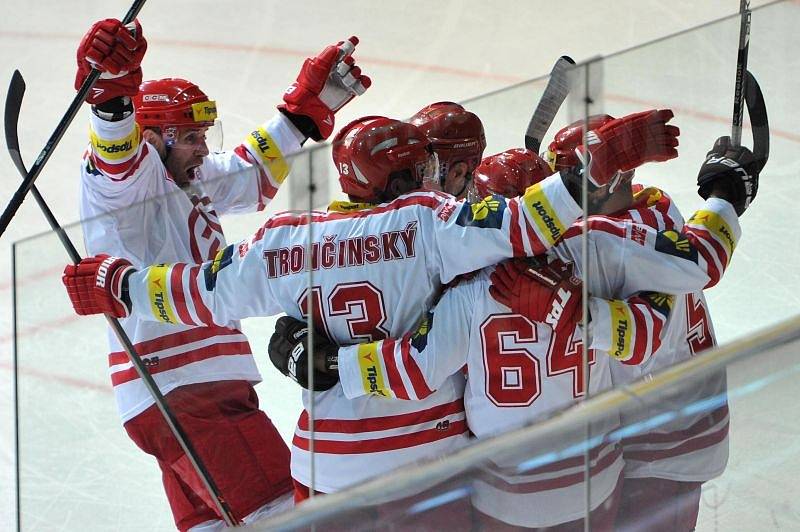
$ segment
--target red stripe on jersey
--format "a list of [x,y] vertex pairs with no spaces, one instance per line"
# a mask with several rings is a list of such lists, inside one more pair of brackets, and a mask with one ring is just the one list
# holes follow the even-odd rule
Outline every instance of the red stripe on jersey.
[[510,240],[512,247],[514,257],[521,257],[525,256],[525,252],[522,240],[521,230],[519,224],[519,207],[518,202],[512,201],[508,201],[508,207],[511,214],[510,227]]
[[[481,479],[500,490],[507,493],[522,494],[527,494],[563,488],[575,485],[583,482],[585,477],[583,471],[579,471],[574,473],[554,478],[542,480],[517,483],[511,483],[502,478],[488,475],[482,476]],[[593,477],[604,471],[618,460],[622,451],[618,448],[601,458],[597,463],[592,466],[590,474]],[[537,468],[533,473],[539,473]],[[525,473],[528,475],[532,473]]]
[[[422,445],[467,433],[468,430],[464,419],[448,423],[447,428],[432,428],[408,434],[383,437],[358,441],[341,441],[318,439],[314,439],[314,450],[319,453],[338,454],[363,454],[389,451]],[[307,451],[309,447],[309,439],[294,434],[293,446]]]
[[266,171],[252,155],[243,144],[234,149],[234,153],[249,164],[257,168],[259,172],[259,181],[258,179],[259,194],[258,211],[263,210],[266,204],[264,198],[272,200],[277,193],[278,189],[273,186]]
[[721,278],[721,273],[716,264],[715,257],[707,248],[703,243],[705,241],[697,237],[693,232],[684,233],[688,240],[695,248],[706,263],[706,272],[710,279],[704,288],[709,288],[717,284]]
[[644,444],[653,444],[678,443],[697,436],[709,430],[720,423],[725,420],[729,413],[727,404],[719,408],[704,416],[687,428],[666,433],[653,432],[639,436],[622,439],[622,446]]
[[[148,372],[152,375],[171,370],[193,363],[220,356],[231,356],[252,355],[248,341],[215,344],[165,358],[153,357],[146,360]],[[125,370],[115,372],[111,374],[112,385],[116,386],[139,378],[136,368],[132,367]]]
[[[620,238],[625,238],[626,232],[624,227],[616,224],[612,221],[608,219],[602,219],[595,217],[589,218],[588,225],[590,231],[599,231],[609,233]],[[583,222],[578,223],[574,224],[565,232],[563,239],[570,238],[582,235],[582,226]]]
[[[501,475],[507,476],[528,475],[548,473],[556,472],[571,468],[582,467],[585,463],[585,459],[582,454],[562,459],[543,466],[537,467],[528,471],[520,472],[518,466],[508,467],[501,467],[494,464],[491,465],[491,470]],[[597,460],[601,451],[611,446],[616,446],[616,443],[604,443],[589,449],[589,460],[593,462]]]
[[640,209],[636,209],[641,218],[643,223],[657,230],[661,229],[655,214],[651,209],[647,208]]
[[670,199],[664,194],[661,199],[657,202],[655,206],[656,210],[660,212],[664,219],[666,225],[665,230],[675,229],[675,223],[669,213],[672,203]]
[[197,314],[199,318],[205,325],[212,326],[214,325],[212,315],[199,294],[199,290],[197,284],[199,281],[199,266],[190,267],[188,279],[189,290],[191,299],[194,305]]
[[[352,434],[402,428],[410,426],[434,421],[438,421],[447,416],[464,412],[463,397],[454,401],[419,411],[396,415],[357,419],[316,419],[315,424],[315,431],[322,432]],[[309,430],[308,412],[304,410],[298,421],[298,429],[304,431]]]
[[390,388],[398,399],[403,399],[408,400],[410,398],[406,390],[396,364],[394,356],[394,347],[396,344],[396,340],[385,340],[381,350],[385,368],[386,366]]
[[624,364],[631,365],[636,365],[641,363],[645,357],[647,346],[647,338],[649,333],[646,319],[641,309],[638,305],[629,305],[634,321],[634,334],[635,338],[632,357],[626,361],[623,361]]
[[729,258],[727,253],[723,246],[717,241],[709,231],[695,227],[688,226],[684,228],[684,233],[687,235],[693,235],[698,239],[709,243],[717,255],[720,263],[723,269],[728,265],[728,260]]
[[428,387],[422,372],[414,359],[410,355],[410,342],[401,342],[401,353],[403,362],[407,373],[410,379],[416,395],[418,399],[424,399],[434,392]]
[[200,325],[193,321],[187,307],[182,286],[182,275],[186,266],[180,263],[173,266],[170,276],[170,283],[172,300],[179,317],[182,323],[194,325]]
[[[434,210],[438,208],[443,203],[442,199],[428,196],[413,196],[409,197],[402,197],[387,204],[349,213],[342,213],[336,212],[315,214],[311,216],[311,222],[315,223],[328,221],[361,218],[398,210],[405,207],[417,205]],[[305,216],[283,215],[280,215],[267,221],[264,226],[266,229],[287,226],[303,226],[309,224],[309,217]]]
[[[244,335],[240,330],[230,328],[214,326],[212,327],[200,327],[166,335],[156,338],[137,343],[134,346],[137,352],[141,356],[148,355],[162,350],[176,347],[190,343],[218,336]],[[110,366],[127,363],[129,360],[127,354],[123,351],[116,351],[108,355]]]
[[728,435],[729,429],[729,423],[725,423],[723,427],[718,430],[701,437],[697,437],[686,441],[679,445],[668,449],[652,450],[633,450],[625,449],[624,454],[624,459],[633,461],[650,462],[671,458],[705,449],[722,442]]
[[[125,162],[121,163],[109,163],[102,160],[93,153],[89,154],[93,165],[102,172],[111,180],[117,182],[123,181],[135,173],[144,158],[147,154],[149,149],[145,142],[137,155]],[[122,177],[113,177],[111,176],[121,176]]]

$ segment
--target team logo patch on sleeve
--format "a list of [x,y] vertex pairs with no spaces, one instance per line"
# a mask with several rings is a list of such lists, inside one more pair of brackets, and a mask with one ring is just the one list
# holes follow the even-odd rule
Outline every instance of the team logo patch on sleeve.
[[149,268],[147,280],[149,298],[151,305],[151,313],[160,321],[169,324],[174,324],[178,323],[176,317],[169,300],[168,292],[169,288],[168,283],[168,277],[171,265],[167,264],[159,264]]
[[289,167],[277,144],[268,132],[262,127],[260,127],[251,132],[247,138],[247,142],[254,153],[258,155],[268,170],[273,179],[280,184],[284,181],[289,172]]
[[696,248],[694,248],[686,237],[674,230],[662,231],[657,233],[655,247],[656,251],[664,253],[688,260],[697,263],[698,259],[698,253]]
[[214,260],[204,266],[204,278],[206,290],[210,291],[214,289],[216,285],[217,275],[220,270],[231,264],[234,252],[234,248],[233,245],[229,245],[216,253]]
[[497,195],[491,195],[476,203],[465,202],[461,207],[455,223],[461,226],[498,229],[502,227],[503,214],[507,204],[504,197]]
[[658,312],[666,318],[668,318],[673,306],[674,301],[674,297],[673,295],[656,292],[643,292],[641,295],[650,305],[652,309]]
[[386,382],[379,359],[379,354],[377,348],[377,343],[372,343],[360,344],[358,348],[358,359],[361,372],[363,388],[369,394],[388,397]]
[[417,351],[421,351],[426,348],[428,339],[428,334],[433,325],[433,318],[434,316],[432,312],[428,312],[422,319],[415,333],[413,333],[411,340],[411,344]]

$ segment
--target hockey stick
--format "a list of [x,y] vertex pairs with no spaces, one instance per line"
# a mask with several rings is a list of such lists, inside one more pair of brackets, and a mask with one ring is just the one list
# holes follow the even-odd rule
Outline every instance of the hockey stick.
[[767,111],[762,91],[756,79],[750,71],[746,71],[745,100],[747,107],[751,125],[753,138],[753,148],[752,150],[755,160],[759,162],[759,173],[763,168],[769,158],[769,128]]
[[749,0],[740,0],[740,8],[741,20],[736,72],[732,125],[731,144],[737,147],[741,145],[745,89],[749,43],[751,12],[749,6]]
[[[234,526],[238,523],[225,502],[221,497],[215,484],[179,423],[168,407],[164,397],[136,351],[133,345],[118,320],[108,315],[104,315],[127,354],[139,376],[151,395],[170,429],[192,464],[228,526]],[[11,159],[23,178],[28,175],[19,147],[18,134],[18,119],[26,86],[23,78],[19,71],[14,71],[6,100],[4,121],[6,142]],[[31,184],[32,194],[43,212],[51,228],[55,231],[73,263],[80,263],[81,256],[64,230],[35,186]]]
[[566,55],[560,57],[556,62],[551,71],[550,78],[543,94],[530,120],[525,136],[525,147],[538,154],[544,136],[551,125],[560,107],[566,98],[569,91],[568,69],[575,64],[573,59]]
[[[98,79],[101,72],[93,68],[88,76],[78,91],[69,107],[32,166],[29,172],[26,172],[25,178],[13,196],[0,218],[0,237],[4,232],[18,210],[42,169],[50,157],[82,105],[87,95]],[[123,24],[127,24],[134,20],[144,4],[146,0],[135,0],[133,4],[122,20]]]

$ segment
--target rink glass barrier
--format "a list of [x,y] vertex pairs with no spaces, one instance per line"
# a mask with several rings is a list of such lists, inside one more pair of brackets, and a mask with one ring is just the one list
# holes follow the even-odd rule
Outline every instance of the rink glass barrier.
[[[793,70],[800,39],[795,30],[796,6],[784,1],[753,10],[749,64],[764,93],[770,117],[771,151],[754,204],[741,219],[742,236],[723,281],[705,293],[720,351],[712,351],[626,387],[589,398],[583,405],[550,414],[545,421],[471,446],[451,456],[410,467],[334,496],[320,497],[270,524],[278,528],[295,529],[316,525],[319,531],[333,525],[365,530],[394,523],[420,528],[425,523],[482,523],[479,511],[499,510],[501,519],[522,505],[560,509],[559,501],[521,500],[519,492],[496,503],[491,487],[544,482],[555,463],[576,465],[570,486],[579,486],[583,508],[575,514],[573,501],[563,505],[564,515],[577,520],[608,495],[588,478],[587,452],[604,444],[614,453],[617,442],[687,421],[719,420],[727,395],[731,453],[723,473],[703,485],[697,529],[755,529],[766,522],[797,527],[798,504],[788,495],[800,468],[794,442],[798,431],[791,384],[797,372],[797,321],[778,325],[798,315],[800,239],[793,224],[798,187],[795,94],[800,93],[800,82]],[[18,399],[20,526],[24,530],[174,530],[157,465],[131,442],[120,425],[108,376],[106,326],[104,318],[74,316],[59,278],[67,257],[54,234],[46,234],[14,244],[16,348]],[[695,184],[698,168],[717,136],[729,135],[739,18],[734,16],[614,55],[579,64],[574,71],[575,86],[547,134],[542,150],[561,126],[599,112],[619,116],[651,108],[672,108],[681,131],[679,159],[638,169],[635,181],[665,189],[686,217],[702,205]],[[274,202],[262,213],[222,217],[228,244],[249,237],[274,211],[322,209],[333,199],[342,199],[328,146],[308,149],[292,158],[292,172]],[[531,114],[548,81],[541,78],[463,102],[484,121],[488,144],[485,156],[520,145]],[[276,318],[251,318],[242,322],[265,382],[256,386],[262,406],[288,442],[302,407],[297,386],[273,370],[265,351]],[[79,224],[66,231],[82,251],[81,228]],[[753,142],[746,117],[743,144]],[[505,478],[497,479],[498,463]]]

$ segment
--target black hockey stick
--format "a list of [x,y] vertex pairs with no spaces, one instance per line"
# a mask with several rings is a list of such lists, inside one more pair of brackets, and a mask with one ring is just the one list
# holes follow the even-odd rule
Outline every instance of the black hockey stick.
[[759,164],[759,173],[768,160],[770,139],[769,138],[769,128],[767,111],[762,91],[756,79],[750,71],[746,71],[745,98],[751,125],[753,138],[753,147],[752,151],[755,159]]
[[[87,95],[101,74],[99,70],[93,69],[78,91],[69,107],[32,166],[29,172],[26,172],[25,178],[0,217],[0,237],[4,232],[18,210],[42,169],[50,157],[82,105]],[[127,24],[134,20],[144,4],[146,0],[135,0],[133,4],[122,20],[123,24]]]
[[737,147],[741,145],[745,89],[749,44],[751,13],[749,6],[749,0],[740,0],[740,8],[741,20],[736,72],[732,125],[731,144]]
[[[192,464],[218,508],[228,526],[235,526],[238,522],[233,516],[225,501],[220,497],[219,492],[212,478],[206,469],[179,423],[170,410],[164,398],[118,320],[107,314],[106,319],[123,347],[142,381],[150,393],[170,429]],[[6,100],[4,120],[5,138],[11,159],[23,178],[28,175],[19,147],[18,132],[18,120],[26,86],[23,78],[19,71],[14,71]],[[32,194],[45,216],[51,228],[55,231],[67,252],[72,262],[76,264],[80,262],[81,257],[74,245],[55,217],[36,187],[32,185]]]
[[551,125],[560,107],[568,95],[569,87],[568,71],[575,63],[573,59],[566,55],[559,57],[550,73],[550,78],[543,94],[530,120],[525,136],[525,147],[538,154],[544,136]]

